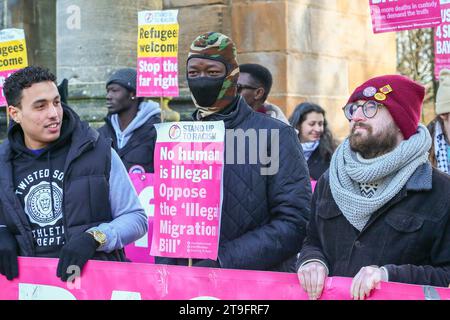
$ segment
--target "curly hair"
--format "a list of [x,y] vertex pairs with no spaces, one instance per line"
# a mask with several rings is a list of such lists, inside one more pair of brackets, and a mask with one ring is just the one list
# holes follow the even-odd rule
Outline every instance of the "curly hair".
[[320,139],[319,150],[320,154],[326,161],[330,161],[332,156],[334,152],[337,147],[337,143],[334,139],[330,130],[329,130],[327,121],[325,117],[325,110],[318,105],[313,103],[305,102],[297,105],[294,111],[289,119],[289,121],[292,126],[300,131],[301,125],[306,119],[308,113],[314,112],[322,114],[324,118],[324,125],[323,123],[324,130],[322,134]]
[[7,103],[11,106],[20,107],[20,103],[22,98],[22,91],[27,88],[30,88],[33,84],[48,81],[55,82],[57,77],[47,69],[37,66],[29,66],[14,73],[6,79],[3,90]]

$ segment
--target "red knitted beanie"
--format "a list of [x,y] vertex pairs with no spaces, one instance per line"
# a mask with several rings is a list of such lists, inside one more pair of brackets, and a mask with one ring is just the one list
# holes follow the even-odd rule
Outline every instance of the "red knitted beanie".
[[425,94],[425,88],[420,84],[406,77],[398,75],[386,75],[373,78],[369,80],[354,90],[347,103],[354,102],[360,100],[368,101],[373,100],[386,106],[395,122],[401,131],[405,139],[408,139],[417,132],[419,122],[421,114],[422,106]]

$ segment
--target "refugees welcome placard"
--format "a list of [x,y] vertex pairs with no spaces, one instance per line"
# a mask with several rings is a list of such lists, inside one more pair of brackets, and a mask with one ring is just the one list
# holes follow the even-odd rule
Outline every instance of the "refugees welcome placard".
[[0,106],[6,106],[6,100],[4,96],[3,89],[4,83],[11,74],[18,70],[28,66],[27,53],[24,30],[19,29],[5,29],[0,32],[0,89],[1,93],[0,100]]
[[179,27],[177,20],[178,10],[166,10],[162,11],[145,11],[139,12],[138,52],[137,67],[137,95],[141,97],[174,97],[179,95],[178,76],[178,49]]

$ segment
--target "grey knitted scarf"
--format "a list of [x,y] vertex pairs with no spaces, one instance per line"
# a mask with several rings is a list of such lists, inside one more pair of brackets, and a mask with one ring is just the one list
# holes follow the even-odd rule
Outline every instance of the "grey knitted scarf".
[[[361,231],[364,227],[372,214],[395,196],[403,187],[418,167],[428,161],[428,152],[431,146],[432,139],[426,127],[420,124],[418,132],[408,139],[403,141],[392,151],[379,157],[371,159],[365,159],[350,149],[348,138],[338,147],[332,158],[329,171],[331,192],[335,201],[345,217],[354,227]],[[362,195],[359,187],[359,183],[378,183],[378,189],[372,198],[367,198]]]

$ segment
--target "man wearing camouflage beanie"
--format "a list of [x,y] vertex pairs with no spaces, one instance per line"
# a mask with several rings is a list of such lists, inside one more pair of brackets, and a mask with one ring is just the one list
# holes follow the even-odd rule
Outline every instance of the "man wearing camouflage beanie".
[[313,195],[311,217],[304,245],[298,256],[297,267],[300,284],[312,300],[321,296],[326,276],[354,277],[350,292],[352,299],[366,299],[382,280],[432,286],[447,286],[450,282],[450,225],[449,221],[450,201],[448,194],[450,179],[432,167],[428,159],[428,151],[431,145],[431,138],[426,128],[419,123],[425,91],[423,86],[405,77],[396,74],[372,78],[354,90],[343,110],[350,123],[351,134],[337,149],[332,158],[329,170],[319,180]]
[[[239,75],[239,68],[236,58],[236,49],[231,39],[220,33],[213,32],[198,36],[192,44],[187,63],[187,81],[197,110],[192,117],[197,121],[224,121],[227,132],[225,139],[225,158],[220,243],[217,261],[209,260],[194,260],[194,266],[239,269],[294,271],[295,255],[301,247],[309,217],[311,190],[308,170],[296,133],[292,127],[267,115],[255,112],[251,108],[237,93],[237,83]],[[187,265],[187,259],[170,259],[156,258],[157,263]],[[269,162],[258,159],[255,164],[249,160],[262,153],[272,156]],[[243,145],[235,144],[238,134],[245,135]],[[247,159],[242,165],[236,159]],[[233,155],[234,159],[228,159],[227,152]]]

